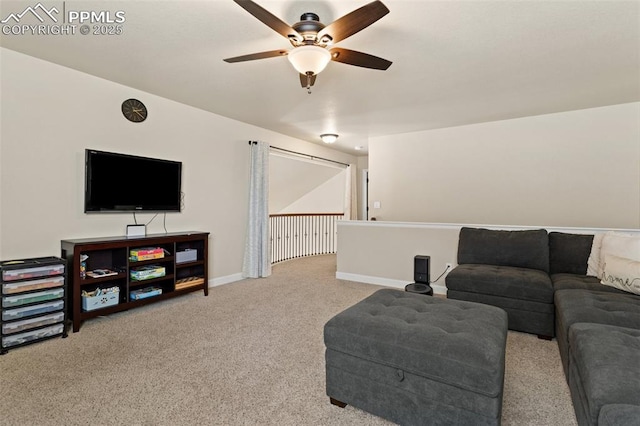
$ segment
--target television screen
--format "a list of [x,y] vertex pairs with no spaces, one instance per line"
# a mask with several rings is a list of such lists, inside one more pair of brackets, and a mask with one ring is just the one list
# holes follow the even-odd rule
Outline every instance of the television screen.
[[162,212],[179,212],[181,208],[181,162],[142,157],[87,149],[85,157],[85,212],[137,212],[141,211]]

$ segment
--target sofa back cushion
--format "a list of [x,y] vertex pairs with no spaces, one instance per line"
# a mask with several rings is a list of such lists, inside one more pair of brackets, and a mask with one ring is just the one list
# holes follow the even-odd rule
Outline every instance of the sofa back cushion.
[[549,273],[549,241],[547,231],[543,229],[536,230],[508,231],[463,227],[459,233],[458,258],[458,264],[481,264],[519,267],[540,270]]
[[594,235],[588,234],[573,234],[557,232],[550,232],[548,236],[549,240],[549,266],[551,274],[562,273],[566,273],[582,275],[586,275],[587,271],[587,265],[594,239]]

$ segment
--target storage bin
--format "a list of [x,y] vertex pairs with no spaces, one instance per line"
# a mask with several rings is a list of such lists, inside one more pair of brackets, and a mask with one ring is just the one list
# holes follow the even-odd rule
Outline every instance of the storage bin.
[[82,296],[82,311],[90,311],[111,306],[117,305],[119,302],[119,291],[115,292],[104,293],[97,296]]
[[3,283],[2,287],[4,295],[30,291],[49,288],[60,287],[64,285],[64,276],[56,276],[56,277],[34,280],[17,282]]
[[64,308],[64,300],[59,300],[57,301],[49,302],[47,303],[29,306],[20,308],[3,310],[2,313],[2,321],[8,321],[28,317],[30,316],[43,314],[60,310]]
[[2,298],[2,306],[5,308],[10,307],[14,307],[32,303],[42,302],[55,299],[62,298],[64,295],[64,288],[59,288],[61,289],[56,289],[32,293],[22,294],[14,296],[10,296]]
[[30,267],[19,269],[2,269],[2,277],[3,281],[9,281],[32,278],[64,274],[64,264],[57,264],[55,265]]
[[13,346],[30,342],[35,340],[60,334],[64,331],[64,324],[59,324],[41,329],[31,331],[12,335],[3,337],[2,340],[2,347],[7,348]]
[[197,260],[198,250],[196,249],[187,249],[183,251],[178,251],[176,254],[176,263],[179,263],[192,262]]
[[3,323],[2,330],[2,334],[10,334],[24,331],[39,327],[46,325],[58,323],[64,320],[64,312],[58,312],[56,313],[50,314],[34,318],[8,323]]

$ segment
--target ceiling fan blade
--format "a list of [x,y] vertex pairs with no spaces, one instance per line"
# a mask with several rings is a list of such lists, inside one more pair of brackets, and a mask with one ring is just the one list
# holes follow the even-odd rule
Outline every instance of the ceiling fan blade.
[[321,41],[324,36],[328,35],[332,38],[332,42],[336,43],[358,32],[372,24],[387,14],[389,10],[381,1],[376,0],[343,16],[327,26],[318,33],[317,39]]
[[251,54],[245,55],[224,59],[225,62],[231,63],[263,59],[280,56],[286,56],[289,52],[286,50],[272,50],[274,51],[269,51]]
[[310,78],[309,86],[307,86],[307,82],[308,76],[304,74],[300,73],[299,76],[300,76],[300,80],[301,86],[305,88],[310,87],[312,87],[315,83],[317,75],[311,75]]
[[252,15],[265,24],[286,38],[295,38],[301,41],[303,40],[302,36],[289,25],[278,18],[274,15],[251,0],[233,0],[239,5]]
[[348,49],[338,48],[334,48],[330,50],[333,61],[366,68],[382,70],[386,70],[391,66],[392,62],[385,59],[368,54]]

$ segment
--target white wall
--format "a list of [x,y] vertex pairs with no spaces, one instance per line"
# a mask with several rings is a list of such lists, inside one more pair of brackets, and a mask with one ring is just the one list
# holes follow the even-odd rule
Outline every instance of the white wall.
[[310,191],[288,206],[282,209],[280,213],[344,213],[344,200],[346,176],[346,169],[345,169],[315,188]]
[[[640,102],[606,107],[382,137],[371,138],[369,145],[369,197],[370,215],[384,221],[440,222],[562,226],[569,227],[640,228]],[[373,201],[381,201],[381,209],[373,209]]]
[[[278,146],[345,162],[352,161],[351,156],[216,115],[0,47],[1,116],[0,121],[0,251],[1,259],[59,255],[61,239],[123,235],[126,225],[133,222],[132,214],[83,214],[84,168],[84,149],[89,148],[182,161],[185,207],[182,213],[167,214],[167,229],[171,232],[194,230],[210,232],[210,276],[223,280],[238,276],[241,271],[246,223],[249,164],[248,140],[263,140]],[[144,123],[130,123],[120,113],[121,101],[132,97],[142,100],[148,106],[149,116]],[[164,232],[161,214],[149,227],[149,233]],[[149,221],[153,215],[138,215],[140,221]]]
[[270,214],[295,213],[341,212],[345,209],[343,200],[345,185],[344,167],[329,163],[310,160],[279,153],[278,151],[272,150],[269,160],[269,210]]

